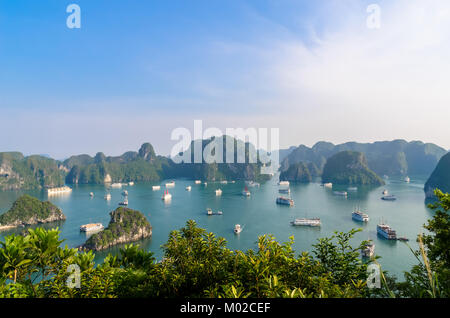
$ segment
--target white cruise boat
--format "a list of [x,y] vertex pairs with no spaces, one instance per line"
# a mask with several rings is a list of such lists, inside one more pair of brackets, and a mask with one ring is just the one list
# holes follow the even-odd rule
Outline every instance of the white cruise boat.
[[207,186],[208,183],[206,182],[202,183],[205,185],[203,186]]
[[89,195],[91,196],[89,197],[94,197],[94,193],[92,192],[91,191]]
[[106,200],[111,200],[111,194],[109,193],[105,195],[104,198]]
[[122,183],[112,183],[111,186],[111,188],[121,188],[122,187]]
[[133,183],[132,181],[127,184],[130,186],[134,186],[134,181]]
[[383,222],[377,225],[377,232],[378,234],[386,239],[391,240],[397,240],[397,238],[396,231],[392,229],[391,228],[389,225],[385,224]]
[[407,184],[408,183],[410,182],[410,179],[407,175],[404,180]]
[[219,182],[222,184],[226,184],[229,182],[227,180],[223,180]]
[[195,182],[193,183],[197,184],[201,184],[201,180],[195,180]]
[[169,192],[170,191],[166,190],[163,195],[162,198],[163,201],[167,201],[171,200],[172,196]]
[[386,189],[384,189],[382,193],[384,195],[388,195],[388,190]]
[[191,186],[187,186],[186,189],[186,191],[191,191],[192,187]]
[[352,219],[356,221],[363,222],[368,222],[369,220],[369,216],[366,214],[358,210],[356,210],[352,212]]
[[296,218],[295,220],[291,222],[292,225],[297,226],[305,226],[316,227],[321,226],[321,223],[320,218],[314,218],[310,219],[304,218]]
[[122,193],[123,196],[128,196],[128,191],[126,190],[125,189]]
[[215,190],[216,197],[217,196],[221,196],[222,194],[222,190],[220,189],[219,189]]
[[332,188],[333,184],[331,183],[325,183],[322,185],[326,188]]
[[248,196],[247,197],[251,195],[251,194],[247,187],[246,186],[242,192],[243,197],[244,196]]
[[348,187],[347,191],[348,190],[349,191],[353,191],[353,192],[358,190],[358,188],[356,187]]
[[175,182],[174,181],[170,181],[172,182],[169,182],[165,184],[166,188],[170,188],[175,186]]
[[47,194],[49,195],[53,195],[64,194],[71,193],[72,191],[73,190],[69,187],[65,186],[62,187],[50,188],[47,190]]
[[260,187],[260,183],[259,183],[252,181],[246,181],[246,184],[250,187]]
[[370,258],[374,256],[375,246],[374,242],[371,240],[369,240],[369,243],[365,245],[365,246],[361,251],[361,256],[364,258]]
[[207,208],[207,215],[213,215],[213,212],[211,208]]
[[283,205],[294,206],[294,201],[292,199],[284,197],[278,197],[276,200],[276,204]]
[[100,223],[97,223],[93,224],[88,224],[80,226],[80,231],[84,232],[88,232],[99,231],[104,229],[104,226]]
[[155,191],[162,189],[160,188],[162,187],[158,185],[156,186],[152,186],[152,190]]
[[123,206],[127,206],[128,204],[128,200],[126,196],[122,202],[119,202],[119,205]]
[[239,224],[236,224],[234,228],[234,233],[237,234],[241,233],[243,229]]
[[283,186],[289,186],[290,185],[289,181],[280,181],[279,180],[278,185]]
[[340,196],[347,197],[348,193],[345,191],[334,191],[333,193],[338,196]]
[[382,196],[381,199],[387,201],[395,201],[397,198],[393,195],[384,195],[386,196]]

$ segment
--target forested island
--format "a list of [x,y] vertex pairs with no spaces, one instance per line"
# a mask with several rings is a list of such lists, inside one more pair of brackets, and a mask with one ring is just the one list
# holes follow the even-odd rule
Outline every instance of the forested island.
[[120,207],[110,213],[111,219],[107,228],[100,232],[92,235],[81,248],[84,250],[95,250],[93,251],[103,250],[118,244],[122,244],[136,241],[152,236],[152,228],[149,222],[141,212],[124,207]]
[[0,216],[0,230],[29,225],[53,222],[58,221],[65,220],[66,217],[59,208],[50,202],[43,202],[36,198],[27,195],[23,195],[15,201],[9,210]]
[[434,191],[437,188],[441,189],[444,192],[450,192],[450,153],[448,153],[442,157],[435,169],[425,184],[424,189],[427,198],[435,198]]

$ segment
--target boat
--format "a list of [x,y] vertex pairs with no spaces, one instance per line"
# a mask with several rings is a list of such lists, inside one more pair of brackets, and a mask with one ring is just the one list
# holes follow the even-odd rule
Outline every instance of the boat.
[[111,188],[121,188],[122,187],[122,183],[113,183],[112,185],[111,183]]
[[91,196],[89,197],[94,197],[94,193],[92,192],[91,191],[89,195]]
[[187,186],[186,189],[186,191],[191,191],[192,187],[191,186]]
[[399,237],[397,240],[406,242],[410,240],[409,239],[405,237]]
[[122,193],[123,196],[128,196],[128,191],[126,190],[125,189]]
[[393,195],[386,195],[381,197],[382,200],[391,201],[395,201],[397,198]]
[[241,233],[243,228],[238,224],[236,224],[234,229],[234,233],[237,234]]
[[251,195],[250,191],[248,189],[246,185],[243,191],[242,190],[242,195],[244,196],[248,196],[247,197]]
[[208,208],[207,209],[207,215],[213,215],[213,213],[212,209]]
[[364,258],[370,258],[374,256],[375,245],[372,240],[369,240],[365,247],[361,249],[361,256]]
[[170,181],[172,182],[169,182],[165,184],[166,188],[174,187],[175,186],[175,182],[174,181]]
[[222,211],[218,211],[217,213],[218,215],[222,215],[224,213]]
[[172,196],[168,191],[169,190],[165,190],[163,196],[162,195],[162,200],[167,201],[171,200]]
[[259,187],[260,185],[261,184],[253,181],[246,181],[246,184],[251,187]]
[[348,187],[348,189],[346,190],[351,191],[356,191],[359,189],[356,187]]
[[352,212],[352,219],[357,221],[364,222],[368,222],[369,220],[369,216],[366,214],[358,210],[356,210]]
[[193,183],[197,184],[201,184],[201,180],[195,180],[195,182]]
[[279,180],[278,185],[283,186],[289,186],[290,185],[289,181],[280,181]]
[[64,186],[62,187],[50,188],[47,190],[47,194],[49,195],[53,195],[64,194],[72,192],[72,189],[70,187]]
[[109,193],[105,195],[104,198],[106,200],[111,200],[111,193],[110,195]]
[[386,189],[384,189],[382,193],[384,195],[388,195],[388,190]]
[[217,196],[221,196],[222,194],[222,190],[220,189],[219,189],[215,190],[216,197]]
[[290,194],[290,188],[285,188],[287,189],[281,189],[277,190],[280,192],[278,193],[283,193]]
[[155,191],[162,189],[160,188],[162,187],[158,185],[156,186],[152,186],[152,190]]
[[292,225],[297,226],[305,226],[316,227],[321,226],[321,223],[320,218],[314,218],[310,219],[304,218],[296,218],[295,220],[291,222]]
[[132,181],[128,183],[129,186],[133,186],[134,185],[134,181],[133,183]]
[[80,231],[84,232],[88,232],[99,231],[104,229],[104,225],[103,227],[102,223],[96,223],[94,224],[88,224],[80,226]]
[[407,184],[408,183],[410,182],[410,179],[407,175],[404,180]]
[[222,184],[226,184],[229,182],[227,180],[223,180],[219,182]]
[[342,196],[347,197],[348,193],[345,191],[334,191],[333,193],[338,196]]
[[326,188],[332,188],[332,183],[323,183],[322,186]]
[[284,197],[278,197],[276,200],[276,204],[292,206],[294,206],[294,201],[292,199]]
[[207,182],[204,182],[204,186],[207,186]]
[[392,229],[391,228],[390,226],[381,222],[381,223],[377,225],[377,232],[378,234],[386,239],[391,240],[397,240],[397,238],[396,231]]
[[128,204],[128,200],[126,196],[122,202],[119,202],[119,205],[123,206],[127,206]]

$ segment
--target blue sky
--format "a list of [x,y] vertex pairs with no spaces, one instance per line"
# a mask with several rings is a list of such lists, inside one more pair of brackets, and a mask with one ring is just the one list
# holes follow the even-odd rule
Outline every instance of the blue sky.
[[[60,159],[72,154],[103,152],[114,155],[137,149],[142,142],[150,141],[159,153],[168,154],[174,142],[170,140],[170,132],[177,127],[192,129],[194,119],[203,119],[205,127],[279,127],[281,147],[302,144],[312,145],[321,139],[335,142],[389,140],[400,138],[436,143],[450,149],[448,128],[450,97],[448,88],[450,69],[449,61],[450,19],[448,1],[435,0],[431,4],[413,0],[377,1],[381,9],[381,30],[368,30],[366,6],[376,1],[224,0],[208,1],[192,0],[143,1],[135,0],[94,0],[50,1],[0,0],[0,108],[2,116],[0,151],[16,150],[25,153],[46,153]],[[68,29],[66,7],[73,2],[81,7],[81,29]]]

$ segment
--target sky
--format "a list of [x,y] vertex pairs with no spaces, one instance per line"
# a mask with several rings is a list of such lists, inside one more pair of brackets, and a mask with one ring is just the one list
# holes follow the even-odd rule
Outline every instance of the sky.
[[[174,128],[183,127],[193,131],[194,120],[203,120],[203,128],[216,127],[225,133],[225,128],[279,128],[281,148],[302,144],[310,146],[322,140],[338,143],[351,141],[366,142],[401,139],[431,142],[450,150],[450,2],[446,0],[389,0],[383,1],[343,0],[150,0],[70,0],[0,0],[0,151],[19,151],[25,154],[47,154],[59,160],[74,154],[103,152],[108,155],[118,155],[130,150],[136,151],[144,141],[152,143],[157,153],[167,155],[178,141],[170,140]],[[81,28],[67,28],[67,6],[74,3],[80,7]],[[379,28],[369,28],[367,21],[373,14],[367,7],[375,3],[379,9]]]

